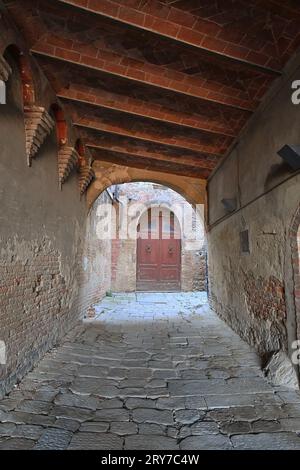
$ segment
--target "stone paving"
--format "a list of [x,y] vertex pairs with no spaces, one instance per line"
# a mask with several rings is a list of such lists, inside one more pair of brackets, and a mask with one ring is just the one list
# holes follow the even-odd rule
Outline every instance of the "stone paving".
[[189,449],[300,449],[300,395],[287,389],[271,386],[263,376],[256,354],[210,310],[204,293],[170,294],[138,294],[117,294],[106,298],[96,308],[96,319],[86,321],[65,338],[63,345],[51,351],[11,394],[0,401],[0,449],[97,449],[101,450],[134,449],[154,450]]

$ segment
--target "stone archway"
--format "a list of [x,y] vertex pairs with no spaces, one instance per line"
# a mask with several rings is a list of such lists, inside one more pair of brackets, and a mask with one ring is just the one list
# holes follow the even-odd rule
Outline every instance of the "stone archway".
[[157,183],[166,186],[182,195],[191,205],[206,204],[206,181],[198,178],[182,176],[145,169],[141,169],[114,164],[109,164],[97,161],[93,163],[93,169],[96,176],[95,180],[90,187],[87,193],[87,202],[89,209],[101,193],[113,185],[141,181]]

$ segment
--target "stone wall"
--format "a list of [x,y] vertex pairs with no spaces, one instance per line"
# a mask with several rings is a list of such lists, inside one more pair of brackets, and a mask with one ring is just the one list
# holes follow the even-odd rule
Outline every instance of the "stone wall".
[[112,201],[106,190],[94,203],[88,215],[85,233],[85,238],[81,260],[80,296],[79,305],[81,314],[84,315],[89,307],[98,302],[111,290],[111,265],[112,257],[111,250],[112,244],[110,239],[102,239],[99,237],[98,230],[102,223],[101,216],[101,206],[106,205],[111,205]]
[[[197,229],[200,234],[200,239],[199,243],[193,243],[184,237],[182,238],[181,277],[181,286],[183,291],[197,291],[206,290],[206,248],[203,221],[194,217],[195,224],[197,219]],[[137,245],[136,240],[128,239],[117,239],[112,240],[112,290],[116,292],[131,292],[136,290]],[[121,201],[131,204],[136,202],[144,204],[147,207],[156,207],[160,205],[163,207],[171,207],[173,203],[176,207],[187,206],[191,207],[189,203],[181,196],[172,190],[157,184],[145,183],[130,183],[118,186],[118,193]],[[139,220],[136,219],[136,226]]]
[[[300,108],[291,103],[291,82],[300,77],[299,59],[290,65],[289,72],[277,83],[258,113],[252,119],[232,152],[211,178],[208,185],[209,214],[208,218],[209,286],[210,300],[213,307],[226,322],[265,357],[280,349],[291,354],[291,344],[297,336],[296,330],[295,292],[293,270],[296,248],[296,234],[292,243],[290,228],[300,201],[300,175],[289,167],[276,153],[285,145],[299,143],[299,130]],[[221,199],[235,199],[237,203],[237,210],[230,214],[225,210]],[[246,231],[248,231],[249,247],[247,247],[247,238]]]
[[[5,343],[6,351],[6,364],[0,365],[0,397],[7,391],[29,371],[45,352],[55,345],[78,320],[92,300],[99,299],[107,288],[102,276],[96,280],[101,286],[95,289],[91,278],[85,280],[82,274],[82,255],[90,240],[84,245],[87,211],[86,196],[80,196],[78,175],[75,167],[60,190],[58,182],[58,140],[55,128],[46,135],[39,134],[42,139],[33,139],[37,146],[34,158],[29,161],[28,148],[32,127],[26,127],[26,114],[19,67],[15,57],[4,40],[0,45],[6,62],[12,70],[6,85],[7,91],[7,103],[0,106],[0,196],[1,202],[0,223],[0,341]],[[40,69],[32,62],[36,105],[43,108],[42,119],[56,99]],[[74,145],[76,137],[71,130],[68,136],[70,145]],[[110,264],[110,252],[106,253]],[[110,276],[105,272],[110,284]],[[0,19],[1,35],[3,30]]]

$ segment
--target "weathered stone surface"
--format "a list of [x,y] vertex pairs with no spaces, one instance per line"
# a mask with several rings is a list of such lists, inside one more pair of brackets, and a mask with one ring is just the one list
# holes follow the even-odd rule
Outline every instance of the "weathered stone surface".
[[231,440],[235,449],[245,450],[249,449],[264,450],[300,450],[300,437],[295,434],[289,433],[288,432],[284,433],[264,433],[243,435],[233,436]]
[[33,449],[40,450],[63,450],[67,448],[71,439],[73,434],[69,431],[64,430],[60,429],[48,428],[50,429],[45,430],[41,437]]
[[[142,434],[150,435],[148,434],[160,435],[164,435],[166,427],[162,425],[146,423],[138,424],[139,434],[144,435]],[[169,437],[173,437],[175,436],[171,436]]]
[[21,438],[1,438],[0,441],[0,450],[29,450],[33,448],[35,444],[33,440]]
[[[151,319],[144,328],[145,312],[139,313],[143,305],[147,309],[157,308],[156,304],[151,305],[156,294],[151,294],[145,305],[125,296],[120,304],[111,298],[112,312],[108,309],[101,319],[108,315],[109,321],[98,324],[98,319],[84,325],[63,346],[56,349],[45,358],[10,395],[0,402],[0,446],[18,446],[28,448],[34,445],[39,449],[122,449],[124,444],[129,449],[161,450],[176,449],[231,449],[231,439],[238,448],[262,448],[272,446],[272,436],[283,435],[283,448],[294,448],[299,442],[300,399],[298,393],[286,392],[269,384],[259,372],[255,359],[249,348],[212,314],[207,312],[190,323],[168,310],[168,303],[158,304],[165,305],[166,311],[160,310],[163,320],[157,324]],[[152,358],[153,364],[172,361],[174,365],[173,369],[154,369],[150,367],[148,357]],[[134,367],[120,367],[126,353],[129,361]],[[103,388],[110,390],[109,396],[100,396]],[[187,345],[182,347],[182,337],[187,339]],[[127,320],[132,315],[135,311],[135,321]],[[274,449],[281,445],[275,438]],[[124,305],[133,307],[124,313]],[[143,367],[136,367],[136,361],[142,362]],[[136,294],[141,299],[148,295]],[[165,382],[165,371],[170,377]],[[138,356],[137,351],[147,352]],[[173,334],[177,339],[170,341]],[[123,316],[121,322],[118,313]],[[154,372],[161,372],[155,377]],[[108,362],[110,369],[104,365]]]
[[176,440],[168,437],[149,435],[137,435],[133,436],[125,437],[125,449],[130,450],[138,450],[136,449],[145,450],[174,450],[178,448],[176,442]]
[[175,421],[181,424],[192,424],[199,420],[200,420],[200,418],[205,416],[205,412],[200,413],[198,410],[177,410],[175,413]]
[[220,435],[212,435],[206,434],[208,435],[195,436],[191,436],[187,437],[181,441],[179,446],[181,450],[228,450],[232,449],[231,443],[227,437]]
[[127,410],[123,409],[104,409],[102,410],[97,410],[95,415],[95,419],[99,421],[105,421],[109,422],[116,421],[116,422],[129,421],[129,413]]
[[68,448],[71,450],[79,450],[83,449],[88,450],[121,450],[123,445],[123,439],[113,434],[107,433],[78,432],[74,435],[70,444]]
[[78,430],[80,426],[80,422],[72,419],[66,418],[58,418],[53,425],[53,427],[57,427],[58,428],[63,429],[74,432]]
[[156,406],[156,400],[154,399],[133,398],[128,398],[125,402],[126,408],[130,409],[143,408],[155,408]]
[[299,390],[299,383],[297,375],[295,368],[287,354],[282,351],[273,354],[265,369],[265,371],[269,379],[275,385],[282,385],[288,388],[295,390]]
[[135,423],[131,422],[112,422],[110,426],[110,432],[121,436],[126,435],[136,435],[138,431],[138,427]]
[[32,400],[25,400],[19,404],[16,409],[18,411],[42,415],[47,415],[51,409],[52,405],[49,403],[40,401]]
[[106,397],[110,398],[118,395],[118,390],[113,380],[102,379],[98,378],[80,377],[82,378],[77,378],[71,386],[70,389],[74,394],[88,395],[92,394],[101,397]]
[[57,405],[62,405],[74,407],[85,408],[93,410],[96,410],[99,404],[99,400],[95,398],[91,397],[77,395],[71,394],[60,394],[55,398],[54,403]]
[[90,419],[94,416],[94,414],[91,410],[83,409],[85,408],[72,407],[57,405],[55,405],[52,409],[50,413],[50,415],[54,416],[57,418],[69,418],[80,421],[84,421]]
[[145,408],[139,409],[134,409],[132,413],[133,421],[140,423],[154,423],[166,425],[170,425],[174,424],[173,416],[171,412],[167,410],[160,410]]
[[[80,425],[80,432],[94,433],[96,432],[103,433],[107,432],[110,426],[111,425],[107,422],[100,422],[94,421],[90,422],[86,422]],[[121,424],[123,423],[118,423]]]

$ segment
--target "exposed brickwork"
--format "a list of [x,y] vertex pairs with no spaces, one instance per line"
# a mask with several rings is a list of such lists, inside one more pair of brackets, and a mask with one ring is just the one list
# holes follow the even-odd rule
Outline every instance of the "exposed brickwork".
[[0,285],[1,297],[0,303],[1,309],[0,321],[1,325],[1,339],[6,344],[8,362],[6,366],[1,366],[0,395],[7,390],[31,368],[49,348],[55,344],[77,319],[76,310],[71,310],[75,299],[74,283],[75,278],[73,273],[66,277],[62,271],[61,256],[47,237],[44,240],[34,240],[30,243],[16,239],[2,247],[0,262],[1,280]]
[[80,194],[83,195],[95,177],[95,174],[93,170],[90,166],[86,165],[85,166],[81,166],[79,170],[79,178]]
[[145,100],[139,99],[120,93],[120,87],[118,87],[119,93],[107,90],[109,83],[105,84],[105,90],[90,87],[82,85],[77,85],[73,84],[69,89],[61,88],[58,94],[59,97],[81,103],[86,103],[96,107],[113,109],[127,113],[131,115],[147,117],[165,123],[171,123],[183,126],[183,131],[188,128],[222,134],[230,136],[234,136],[236,129],[246,123],[246,116],[242,113],[235,112],[235,116],[232,120],[228,113],[221,113],[214,112],[214,109],[208,109],[199,103],[193,107],[185,97],[184,104],[179,98],[175,101],[164,99],[163,105],[158,99],[158,97],[153,96],[151,100]]
[[101,227],[101,219],[98,212],[102,205],[110,204],[113,202],[105,191],[95,202],[89,213],[86,226],[85,237],[82,253],[80,255],[80,286],[79,307],[81,316],[86,315],[89,307],[100,301],[105,294],[111,290],[111,240],[102,240],[98,238],[97,231],[98,223]]
[[59,149],[58,154],[58,166],[59,182],[60,186],[65,182],[72,171],[76,166],[79,160],[79,156],[75,148],[67,146],[64,146]]
[[[278,53],[282,56],[291,55],[299,43],[299,36],[290,38],[291,16],[293,20],[293,27],[299,27],[299,19],[292,16],[292,12],[286,17],[280,18],[275,16],[276,8],[274,13],[259,9],[254,0],[247,3],[241,0],[237,2],[233,1],[220,2],[212,5],[209,1],[195,7],[195,2],[190,1],[186,2],[178,1],[168,5],[169,1],[160,2],[155,0],[150,3],[130,0],[91,2],[87,0],[67,0],[67,3],[90,9],[95,12],[112,17],[120,21],[141,27],[155,32],[212,52],[222,53],[236,59],[242,59],[253,64],[275,68],[280,68],[281,63]],[[251,20],[256,14],[259,18],[254,27]],[[277,36],[273,36],[273,30],[277,30]],[[160,3],[165,3],[164,7]]]
[[281,282],[274,278],[269,279],[255,278],[254,273],[250,273],[244,278],[245,298],[245,304],[244,308],[247,313],[247,318],[239,315],[234,306],[224,305],[220,299],[214,286],[214,282],[210,278],[210,288],[209,293],[211,306],[218,314],[222,318],[243,338],[257,350],[262,356],[267,353],[271,353],[282,349],[287,350],[287,341],[286,318],[285,301],[282,295],[283,288]]
[[26,149],[28,164],[30,167],[33,158],[35,157],[39,149],[48,135],[49,135],[52,130],[54,126],[54,121],[47,111],[43,107],[31,106],[25,106],[24,109],[25,131],[26,133]]

